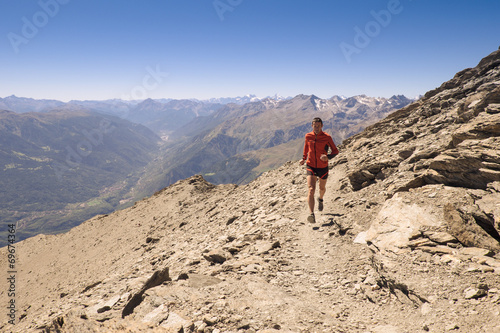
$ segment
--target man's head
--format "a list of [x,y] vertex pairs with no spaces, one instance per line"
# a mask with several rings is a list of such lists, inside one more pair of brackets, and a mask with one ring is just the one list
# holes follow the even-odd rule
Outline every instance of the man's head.
[[321,119],[322,118],[317,117],[312,120],[312,125],[313,131],[315,134],[319,134],[322,131],[323,123]]

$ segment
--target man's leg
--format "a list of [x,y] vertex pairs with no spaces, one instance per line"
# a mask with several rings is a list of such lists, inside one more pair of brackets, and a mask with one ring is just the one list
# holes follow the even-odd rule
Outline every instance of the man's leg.
[[323,197],[326,191],[326,179],[319,178],[319,188],[320,188],[319,192],[318,205],[318,209],[319,211],[323,211],[324,207],[323,201]]
[[313,175],[308,175],[307,177],[308,191],[308,204],[310,212],[311,213],[315,212],[314,211],[315,200],[314,198],[316,185],[317,177]]
[[319,182],[319,198],[322,199],[323,199],[324,195],[326,191],[326,187],[327,179],[321,179],[320,177]]

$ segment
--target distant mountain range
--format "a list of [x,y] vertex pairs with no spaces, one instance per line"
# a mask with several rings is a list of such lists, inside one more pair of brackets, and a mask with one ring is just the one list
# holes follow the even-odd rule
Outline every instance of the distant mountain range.
[[292,97],[284,97],[277,94],[273,95],[274,96],[269,96],[262,98],[260,98],[255,95],[250,94],[240,97],[215,98],[204,100],[201,101],[204,102],[219,104],[237,104],[242,105],[248,103],[261,101],[267,99],[272,99],[278,101],[286,100],[288,99],[292,99]]
[[262,99],[249,95],[234,99],[213,99],[209,101],[163,99],[138,101],[109,100],[105,101],[73,101],[66,103],[53,100],[39,100],[10,96],[0,100],[0,119],[0,167],[4,170],[0,183],[4,190],[0,196],[0,216],[4,222],[18,222],[18,237],[22,239],[40,233],[54,233],[64,231],[97,214],[102,214],[124,207],[181,179],[200,174],[213,183],[247,183],[264,172],[288,161],[300,159],[304,136],[310,129],[310,120],[317,115],[324,120],[324,130],[331,134],[337,144],[412,101],[402,95],[389,98],[374,98],[363,95],[347,98],[339,96],[323,99],[313,95],[299,95],[293,98],[270,97]]
[[7,110],[12,111],[17,113],[32,112],[43,112],[54,109],[65,104],[65,103],[60,101],[54,100],[44,100],[46,99],[39,100],[30,98],[18,97],[13,95],[4,98],[0,98],[0,110]]
[[[156,156],[160,138],[146,127],[115,117],[88,111],[64,110],[56,110],[47,112],[32,112],[19,114],[9,111],[0,111],[0,166],[2,170],[0,200],[0,218],[5,223],[18,223],[19,229],[18,237],[22,239],[41,232],[50,233],[65,231],[94,215],[113,211],[135,183],[138,172]],[[0,245],[4,245],[5,237],[0,239]]]
[[191,99],[183,99],[179,100],[171,99],[157,99],[135,100],[131,101],[118,99],[104,100],[99,101],[93,100],[73,100],[66,103],[61,101],[53,100],[39,100],[30,98],[11,96],[0,98],[0,110],[9,110],[17,113],[34,112],[45,112],[59,108],[84,109],[118,117],[137,123],[144,125],[166,139],[172,131],[199,116],[204,116],[210,114],[226,104],[236,104],[240,105],[265,99],[272,99],[278,101],[289,99],[292,97],[283,97],[276,94],[272,97],[260,98],[254,95],[248,95],[241,97],[213,98],[205,100]]
[[[58,100],[38,99],[19,97],[12,95],[4,98],[0,98],[0,109],[12,111],[17,113],[32,112],[44,112],[65,105],[78,105],[87,108],[123,117],[133,108],[138,105],[152,99],[142,100],[124,100],[120,99],[98,100],[72,100],[66,103]],[[200,104],[237,104],[241,105],[247,103],[259,101],[270,98],[279,101],[293,98],[291,97],[284,97],[277,94],[270,96],[260,98],[255,95],[251,94],[239,97],[230,97],[212,98],[204,100],[194,99],[172,99],[168,98],[156,99],[153,101],[160,104],[167,104],[171,102],[177,104],[182,101],[182,103],[190,102]]]
[[119,100],[107,101],[72,101],[67,104],[76,105],[94,111],[115,116],[146,126],[165,139],[176,129],[186,124],[196,117],[208,115],[222,107],[222,104],[208,103],[200,101],[188,100],[159,100],[147,99],[137,103],[128,102]]
[[322,99],[312,95],[299,95],[291,99],[279,101],[270,98],[242,105],[228,104],[208,116],[197,117],[174,132],[171,139],[161,150],[160,157],[148,166],[141,182],[135,189],[145,193],[156,191],[177,181],[195,174],[203,174],[206,179],[214,183],[245,183],[255,178],[263,172],[282,164],[289,160],[299,159],[301,155],[304,135],[311,130],[310,123],[313,117],[319,116],[323,119],[325,131],[331,134],[337,144],[341,144],[343,140],[398,109],[407,105],[413,101],[403,96],[394,96],[390,98],[373,98],[363,95],[346,98],[335,96],[329,99]]

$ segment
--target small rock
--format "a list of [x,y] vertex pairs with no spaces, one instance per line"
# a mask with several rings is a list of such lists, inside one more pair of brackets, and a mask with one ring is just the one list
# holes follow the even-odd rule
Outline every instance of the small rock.
[[480,248],[474,247],[465,247],[461,249],[460,250],[460,254],[465,255],[475,256],[479,257],[484,256],[489,256],[493,255],[493,252],[487,249]]
[[131,296],[131,293],[129,292],[127,292],[123,294],[120,297],[120,301],[124,301],[125,302],[129,300]]
[[243,321],[245,322],[240,323],[238,327],[238,330],[246,330],[250,329],[251,326],[249,322]]
[[479,257],[478,256],[477,261],[479,264],[484,264],[493,267],[500,267],[500,261],[490,257]]
[[424,316],[432,312],[432,308],[430,304],[431,303],[423,303],[420,310],[422,315]]
[[451,263],[458,264],[462,261],[461,260],[454,256],[449,254],[446,254],[441,257],[441,262],[446,263]]
[[162,322],[161,326],[166,328],[175,330],[180,332],[182,329],[182,331],[191,330],[188,328],[193,327],[194,329],[194,324],[188,320],[187,320],[183,318],[179,315],[173,312],[171,312],[166,320]]
[[223,263],[227,260],[226,254],[223,250],[219,249],[215,249],[217,250],[213,250],[205,254],[203,254],[203,257],[208,261],[214,263],[218,263],[222,264]]
[[437,243],[442,244],[457,242],[457,239],[453,236],[446,232],[438,232],[424,231],[424,236]]
[[481,272],[481,269],[479,265],[474,265],[476,266],[469,266],[466,271],[466,272],[473,273]]
[[484,273],[491,273],[495,272],[495,268],[484,265],[481,266],[481,271]]
[[482,289],[486,291],[490,290],[489,289],[488,285],[484,283],[479,283],[477,287],[478,289]]
[[121,296],[119,295],[112,298],[106,302],[105,303],[101,303],[95,308],[97,313],[102,313],[111,310],[111,309],[121,298]]
[[97,313],[102,313],[110,310],[112,308],[106,305],[101,307],[100,306],[97,310]]
[[194,323],[195,327],[195,332],[205,332],[205,330],[207,326],[207,324],[202,321],[198,321]]
[[197,259],[193,259],[195,260],[192,260],[189,262],[188,263],[189,266],[192,266],[197,265],[201,263],[201,261]]
[[270,252],[273,249],[280,246],[278,241],[276,247],[276,242],[258,241],[255,245],[255,249],[257,254],[261,255],[262,254],[266,254]]
[[433,254],[440,254],[438,255],[447,254],[453,254],[454,250],[451,248],[447,246],[441,245],[437,245],[439,246],[430,247],[432,246],[421,246],[418,248],[425,252]]
[[256,264],[251,264],[246,266],[245,266],[241,268],[242,272],[247,273],[258,273],[261,267],[260,265]]
[[158,242],[160,240],[159,238],[147,237],[146,239],[146,243],[149,244],[149,243],[153,244]]
[[409,247],[413,249],[414,248],[418,248],[426,246],[427,247],[431,246],[432,247],[436,246],[436,243],[433,241],[429,239],[425,238],[417,238],[419,239],[410,240],[408,244]]
[[487,295],[487,290],[482,289],[473,287],[468,287],[464,292],[464,298],[467,299],[477,299],[483,297]]
[[353,243],[360,244],[366,244],[366,237],[367,233],[368,232],[364,231],[358,234],[354,240]]
[[169,311],[167,307],[163,304],[158,307],[144,316],[144,317],[141,322],[149,323],[153,323],[157,325],[169,317]]
[[218,321],[218,318],[216,317],[212,317],[207,315],[203,317],[203,321],[206,325],[211,326],[215,325]]
[[230,217],[226,223],[226,225],[229,225],[233,223],[238,217],[239,216],[234,216]]
[[489,104],[485,109],[485,112],[489,114],[495,114],[500,113],[500,104],[491,103],[493,104]]

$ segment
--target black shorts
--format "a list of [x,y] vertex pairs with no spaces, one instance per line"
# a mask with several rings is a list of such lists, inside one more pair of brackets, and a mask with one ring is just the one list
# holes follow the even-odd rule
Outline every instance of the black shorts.
[[314,168],[308,165],[307,164],[306,170],[307,168],[307,175],[313,175],[318,177],[321,179],[325,179],[325,181],[328,177],[328,173],[329,169],[328,167],[322,168]]

